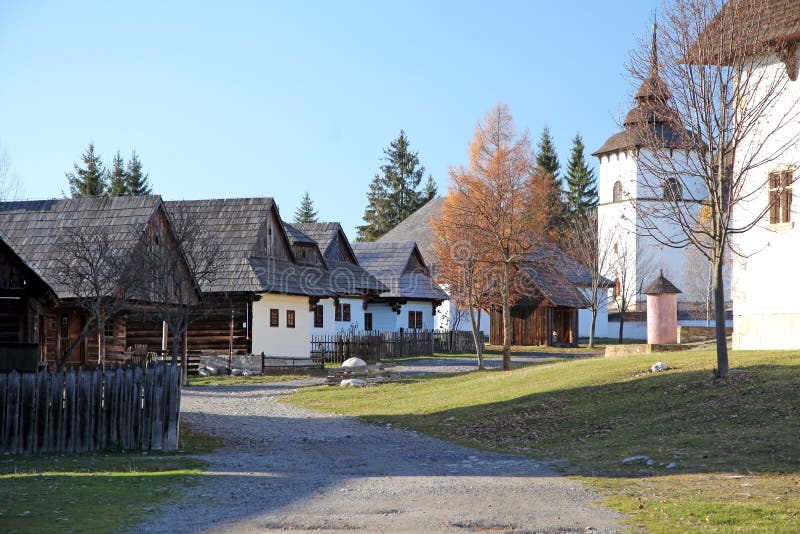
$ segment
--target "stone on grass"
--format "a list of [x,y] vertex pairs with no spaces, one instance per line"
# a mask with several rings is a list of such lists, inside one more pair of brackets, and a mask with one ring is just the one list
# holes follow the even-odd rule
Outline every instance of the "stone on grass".
[[340,386],[365,387],[366,381],[361,379],[355,378],[351,379],[344,379],[340,382]]
[[673,469],[678,467],[678,463],[674,462],[670,462],[664,467],[667,469]]
[[366,362],[358,357],[353,357],[346,360],[342,363],[342,367],[354,368],[355,367],[366,367]]
[[669,367],[662,362],[657,362],[651,366],[650,370],[655,373],[656,372],[664,371],[669,369]]
[[652,460],[648,456],[642,455],[635,455],[637,456],[628,457],[623,460],[622,464],[629,464],[646,463]]
[[233,368],[231,372],[232,375],[238,376],[242,376],[244,372],[243,369],[239,368]]
[[254,376],[258,374],[254,371],[249,369],[244,369],[242,373],[244,377],[245,376]]
[[204,368],[200,367],[202,368],[198,368],[198,375],[202,377],[210,376],[211,374],[208,369]]
[[214,367],[209,365],[206,365],[206,369],[210,375],[214,375],[218,374],[218,372],[217,368]]

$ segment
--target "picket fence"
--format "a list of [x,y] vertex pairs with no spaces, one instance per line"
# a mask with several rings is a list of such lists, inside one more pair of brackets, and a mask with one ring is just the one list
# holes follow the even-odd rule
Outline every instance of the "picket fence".
[[53,372],[43,370],[36,373],[17,373],[0,374],[0,449],[11,454],[50,452],[78,453],[108,449],[173,451],[178,448],[181,366],[158,364],[147,368],[127,366],[105,371],[84,369]]
[[312,360],[316,363],[340,363],[352,357],[358,357],[369,363],[400,358],[424,356],[431,356],[435,353],[475,353],[475,347],[471,332],[414,332],[402,332],[404,333],[392,332],[370,334],[360,333],[348,333],[329,335],[312,336],[311,351]]

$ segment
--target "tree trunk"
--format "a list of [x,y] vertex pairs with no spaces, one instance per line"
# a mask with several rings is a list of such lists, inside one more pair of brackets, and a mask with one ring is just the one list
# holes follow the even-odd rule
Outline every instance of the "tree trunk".
[[509,265],[506,261],[503,268],[503,278],[501,295],[502,297],[502,308],[504,335],[502,352],[503,356],[503,370],[511,370],[511,358],[510,354],[511,340],[511,335],[510,296]]
[[188,328],[184,327],[182,336],[183,340],[182,361],[182,372],[181,385],[184,386],[187,384],[188,378]]
[[468,310],[473,337],[475,345],[478,363],[478,369],[484,370],[482,334],[480,331],[480,310],[478,310],[478,318],[476,323],[474,314],[475,310],[473,306],[470,305]]
[[105,337],[104,333],[105,319],[106,321],[105,315],[101,313],[97,320],[98,328],[98,364],[103,372],[105,370]]
[[597,309],[592,309],[592,317],[590,326],[589,341],[589,347],[594,349],[595,345],[595,329],[597,314]]
[[618,339],[618,343],[621,344],[623,343],[623,336],[624,316],[624,312],[620,311],[619,314],[619,322]]
[[723,265],[723,255],[719,253],[715,259],[714,290],[714,300],[715,330],[717,361],[717,376],[721,378],[728,376],[729,366],[725,324],[726,324],[724,292]]

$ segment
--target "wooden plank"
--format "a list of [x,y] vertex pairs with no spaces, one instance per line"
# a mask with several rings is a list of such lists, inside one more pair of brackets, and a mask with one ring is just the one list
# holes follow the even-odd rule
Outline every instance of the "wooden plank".
[[164,408],[163,404],[164,398],[163,394],[164,386],[164,371],[167,366],[159,365],[154,368],[155,379],[154,380],[153,411],[151,441],[151,449],[156,450],[163,450],[163,426]]
[[141,445],[143,450],[149,450],[151,441],[152,431],[153,393],[154,373],[152,366],[146,369],[144,376],[143,409],[143,422],[141,434]]
[[130,450],[132,447],[132,409],[133,383],[134,377],[132,369],[126,368],[123,373],[124,379],[120,410],[122,423],[121,429],[122,439],[122,445],[125,450]]
[[177,450],[178,446],[180,403],[181,386],[182,378],[181,369],[174,366],[170,370],[170,376],[168,392],[169,397],[167,405],[166,430],[164,445],[165,450],[170,451]]
[[92,445],[91,450],[105,450],[105,441],[103,438],[105,430],[105,421],[103,407],[103,381],[104,373],[99,369],[95,369],[92,373],[92,402],[93,404],[92,413],[94,420],[92,439]]
[[27,454],[34,452],[35,447],[34,443],[35,439],[36,417],[36,373],[21,373],[21,380],[20,407],[19,413],[20,421],[20,429],[21,447],[20,452]]
[[35,452],[46,452],[50,442],[47,423],[49,418],[50,408],[50,391],[51,375],[48,371],[43,369],[38,373],[37,380],[37,388],[36,395],[37,399],[36,416],[36,424],[35,433],[37,437],[34,449]]
[[112,413],[111,406],[113,401],[115,372],[112,370],[108,370],[103,373],[103,400],[102,415],[103,425],[100,446],[103,451],[116,444],[111,440],[112,421],[111,416]]
[[65,407],[63,420],[64,430],[64,446],[62,450],[67,453],[71,453],[75,451],[75,447],[76,419],[75,415],[76,407],[76,398],[77,394],[76,387],[76,379],[74,369],[68,369],[65,375]]
[[7,394],[8,375],[4,373],[0,373],[0,451],[5,451],[6,447],[5,420],[6,420]]
[[5,427],[6,445],[4,450],[12,454],[16,454],[19,450],[18,448],[19,444],[18,437],[19,431],[18,427],[19,423],[20,385],[20,374],[13,370],[8,376],[5,412]]
[[138,449],[142,448],[143,413],[142,408],[142,399],[144,378],[142,369],[138,366],[134,371],[134,388],[132,398],[133,403],[132,408],[132,448]]
[[81,453],[87,451],[88,432],[90,424],[88,416],[89,408],[89,404],[90,384],[88,378],[88,374],[84,371],[80,370],[76,375],[76,401],[75,418],[76,424],[73,431],[75,438],[75,452]]
[[65,376],[63,372],[57,372],[51,377],[50,396],[50,407],[48,423],[49,433],[49,438],[48,449],[52,452],[60,452],[64,450],[64,382]]
[[113,391],[111,396],[109,425],[110,431],[109,439],[110,441],[109,445],[118,448],[122,446],[120,429],[121,425],[121,415],[120,408],[124,377],[122,369],[117,366],[114,371],[114,376],[112,384]]

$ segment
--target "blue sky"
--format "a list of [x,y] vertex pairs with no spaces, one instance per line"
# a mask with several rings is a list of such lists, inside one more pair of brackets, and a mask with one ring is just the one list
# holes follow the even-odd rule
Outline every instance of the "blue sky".
[[572,136],[580,130],[590,153],[615,131],[621,113],[630,106],[631,83],[624,72],[627,53],[648,30],[657,1],[513,2],[127,2],[45,2],[0,0],[0,143],[27,198],[55,198],[67,190],[65,175],[91,140],[108,163],[118,148],[126,159],[133,147],[140,155],[155,191],[167,199],[255,196],[275,196],[284,218],[290,219],[304,191],[309,191],[323,220],[340,220],[352,237],[364,211],[368,183],[381,165],[382,150],[403,128],[442,192],[446,191],[449,167],[467,162],[467,146],[476,122],[500,99],[508,104],[518,126],[537,140],[545,124],[551,128],[563,167],[568,159]]

